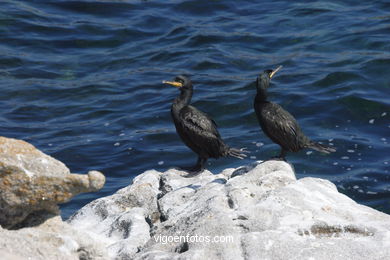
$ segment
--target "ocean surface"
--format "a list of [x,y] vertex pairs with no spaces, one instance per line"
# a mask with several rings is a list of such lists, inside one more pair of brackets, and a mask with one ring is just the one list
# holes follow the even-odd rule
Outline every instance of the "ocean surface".
[[196,155],[183,144],[177,135],[170,114],[171,103],[178,94],[178,89],[160,83],[181,74],[189,75],[194,83],[193,105],[211,115],[217,123],[224,140],[232,147],[245,147],[251,152],[247,159],[226,158],[209,160],[207,168],[215,174],[226,168],[236,167],[267,159],[279,153],[279,147],[271,142],[261,131],[253,110],[256,77],[261,71],[283,65],[283,69],[273,78],[268,99],[278,103],[295,116],[305,133],[312,139],[337,148],[337,153],[326,155],[310,150],[288,155],[288,160],[294,165],[298,178],[310,176],[328,179],[337,185],[339,191],[359,202],[390,214],[390,150],[390,2],[386,0],[370,1],[337,0],[331,1],[152,1],[24,1],[2,0],[0,6],[0,135],[26,140],[44,152],[62,161],[75,173],[84,173],[93,169],[102,171],[107,177],[106,185],[100,192],[79,195],[70,202],[62,205],[62,216],[66,218],[91,200],[112,194],[119,189],[130,184],[134,177],[150,168],[163,171],[175,166],[190,165],[196,162]]

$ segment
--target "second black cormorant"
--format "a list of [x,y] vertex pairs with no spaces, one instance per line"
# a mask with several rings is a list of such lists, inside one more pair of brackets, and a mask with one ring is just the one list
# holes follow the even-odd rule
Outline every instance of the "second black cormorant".
[[293,116],[279,105],[268,101],[267,98],[267,88],[269,87],[271,78],[275,75],[276,72],[280,70],[282,66],[280,66],[274,70],[266,70],[258,76],[256,84],[257,92],[254,102],[254,108],[260,125],[263,131],[270,139],[281,147],[281,152],[279,157],[285,160],[286,152],[297,152],[302,149],[309,148],[325,153],[336,152],[334,148],[327,147],[312,141],[304,135],[297,122]]
[[193,151],[198,154],[198,159],[196,165],[188,169],[193,173],[189,175],[192,176],[204,169],[204,166],[208,158],[216,158],[228,156],[232,156],[242,159],[246,156],[243,149],[238,149],[232,148],[225,144],[220,135],[217,129],[217,125],[211,117],[205,113],[190,105],[190,103],[193,93],[193,86],[191,80],[187,77],[180,75],[175,78],[174,81],[163,81],[163,83],[177,87],[180,91],[179,95],[173,102],[171,109],[171,114],[178,134],[186,145]]

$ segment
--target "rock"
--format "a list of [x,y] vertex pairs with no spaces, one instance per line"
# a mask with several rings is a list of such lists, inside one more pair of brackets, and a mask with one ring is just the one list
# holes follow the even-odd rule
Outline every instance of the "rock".
[[71,217],[69,221],[74,227],[85,232],[91,236],[101,241],[105,241],[108,254],[111,258],[130,259],[146,242],[150,240],[150,226],[160,221],[160,215],[157,202],[157,198],[160,192],[160,179],[161,173],[154,171],[148,171],[134,178],[133,184],[120,190],[113,195],[95,200]]
[[67,260],[75,259],[92,260],[107,259],[108,257],[105,252],[104,245],[90,237],[88,235],[73,228],[68,224],[62,221],[59,215],[46,220],[44,223],[33,227],[24,228],[17,230],[8,230],[0,228],[0,253],[1,259],[13,260],[26,259],[43,260],[50,259]]
[[355,202],[339,192],[331,182],[316,178],[304,178],[296,181],[294,172],[289,164],[279,161],[269,161],[262,163],[236,169],[227,169],[215,176],[206,170],[194,178],[184,178],[185,173],[172,169],[165,172],[148,171],[136,177],[131,185],[110,196],[96,200],[79,210],[68,222],[75,228],[88,234],[104,244],[110,258],[117,259],[305,259],[390,259],[390,216]]
[[61,162],[43,153],[30,144],[21,140],[0,137],[0,225],[4,228],[12,228],[23,221],[31,214],[38,212],[50,212],[58,215],[58,208],[57,204],[67,202],[74,196],[80,193],[85,192],[96,191],[103,187],[106,178],[100,172],[94,171],[89,172],[88,175],[71,174],[68,168]]

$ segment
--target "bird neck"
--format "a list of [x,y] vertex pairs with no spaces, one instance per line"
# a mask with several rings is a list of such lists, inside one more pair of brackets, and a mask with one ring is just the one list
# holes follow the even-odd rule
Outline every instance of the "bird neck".
[[192,88],[188,89],[181,89],[180,95],[174,100],[174,104],[179,107],[183,107],[189,105],[193,94],[193,92]]
[[266,102],[267,100],[267,87],[268,87],[265,82],[260,82],[259,78],[258,77],[256,84],[257,93],[256,96],[256,101],[259,102]]
[[256,97],[256,102],[267,102],[267,92],[266,90],[262,88],[259,88],[258,87],[257,92],[255,99]]

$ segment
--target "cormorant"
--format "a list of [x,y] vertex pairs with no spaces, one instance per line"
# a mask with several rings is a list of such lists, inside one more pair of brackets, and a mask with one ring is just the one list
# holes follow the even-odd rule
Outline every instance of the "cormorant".
[[320,144],[314,142],[304,135],[297,122],[293,116],[279,105],[268,101],[267,98],[267,89],[269,86],[271,78],[283,67],[279,66],[276,70],[266,70],[259,75],[256,82],[257,93],[254,102],[254,108],[260,125],[263,131],[270,139],[281,147],[279,158],[285,160],[286,152],[297,152],[305,148],[310,148],[325,153],[335,152],[335,148],[326,147]]
[[175,77],[174,81],[163,81],[164,84],[168,84],[176,87],[180,90],[180,94],[173,102],[171,109],[171,114],[178,134],[184,143],[193,151],[198,154],[198,159],[196,165],[187,169],[188,170],[195,173],[188,175],[191,176],[202,171],[208,158],[216,158],[228,156],[232,156],[242,159],[246,157],[244,149],[239,149],[231,148],[224,143],[217,129],[217,125],[211,117],[205,113],[190,105],[190,103],[193,93],[193,86],[190,79],[182,75]]

